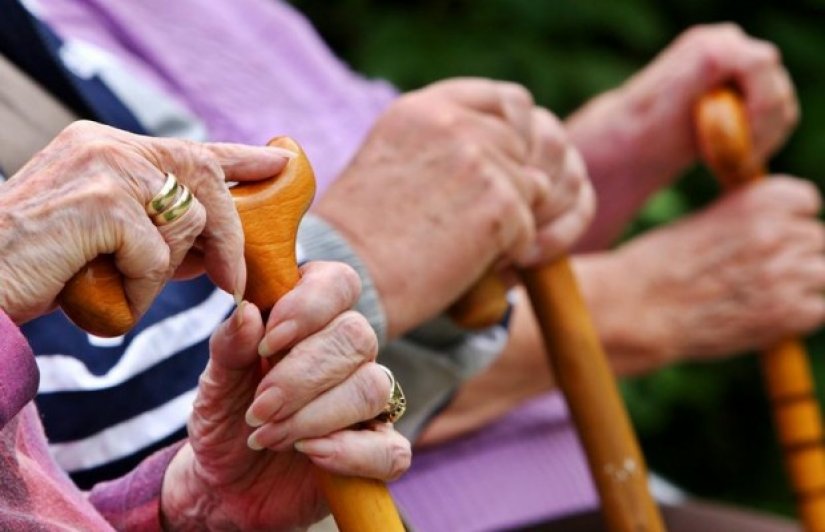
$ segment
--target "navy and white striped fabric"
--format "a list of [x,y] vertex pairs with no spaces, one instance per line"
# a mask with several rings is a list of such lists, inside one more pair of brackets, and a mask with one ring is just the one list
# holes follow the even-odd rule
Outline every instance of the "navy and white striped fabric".
[[[41,376],[37,403],[49,435],[51,449],[60,463],[82,487],[126,472],[152,451],[183,437],[198,378],[208,356],[208,337],[235,305],[231,296],[217,289],[205,276],[192,281],[168,283],[139,325],[124,337],[113,339],[95,338],[78,329],[59,310],[29,323],[22,327],[36,354]],[[16,0],[0,0],[0,51],[81,116],[97,120],[135,133],[172,134],[202,140],[204,130],[182,106],[160,94],[146,93],[147,87],[122,78],[126,73],[97,65],[101,52],[89,53],[75,44],[68,48],[48,27],[29,14]],[[150,98],[153,105],[128,107],[124,103]],[[110,87],[133,88],[130,94],[116,94]]]

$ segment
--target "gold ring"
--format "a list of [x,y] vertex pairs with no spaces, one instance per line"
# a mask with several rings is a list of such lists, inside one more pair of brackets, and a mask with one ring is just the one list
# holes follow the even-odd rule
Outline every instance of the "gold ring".
[[384,371],[390,380],[391,386],[391,392],[384,410],[375,418],[376,421],[394,423],[400,419],[405,413],[407,404],[403,391],[390,369],[378,363],[378,367]]
[[192,203],[194,197],[189,189],[184,185],[179,185],[179,194],[175,201],[166,209],[152,217],[155,225],[160,226],[165,225],[174,221],[184,215],[189,209]]
[[146,212],[151,217],[157,215],[169,208],[178,196],[180,186],[175,175],[170,172],[166,172],[166,179],[160,191],[146,205]]

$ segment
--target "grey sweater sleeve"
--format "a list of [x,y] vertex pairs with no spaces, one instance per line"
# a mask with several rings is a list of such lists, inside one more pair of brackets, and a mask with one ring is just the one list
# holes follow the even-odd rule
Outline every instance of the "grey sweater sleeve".
[[467,331],[456,326],[446,317],[440,316],[422,325],[402,338],[388,342],[386,317],[376,288],[365,265],[342,235],[321,218],[308,214],[302,221],[298,234],[298,255],[301,262],[312,260],[332,260],[347,263],[358,272],[362,283],[362,293],[355,309],[364,315],[375,330],[381,347],[378,360],[391,369],[406,394],[408,407],[406,413],[395,427],[410,439],[415,439],[431,416],[448,402],[461,382],[487,367],[500,353],[507,341],[507,329],[503,324],[479,331]]
[[354,309],[365,316],[375,331],[381,346],[386,345],[387,333],[387,326],[386,317],[377,291],[366,267],[347,241],[336,230],[320,217],[309,214],[303,218],[298,231],[298,259],[300,263],[312,260],[323,260],[343,262],[354,268],[361,279],[362,289],[360,297]]

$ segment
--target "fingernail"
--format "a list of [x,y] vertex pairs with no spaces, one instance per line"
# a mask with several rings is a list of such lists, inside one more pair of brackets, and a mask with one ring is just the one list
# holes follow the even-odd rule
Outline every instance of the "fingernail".
[[258,432],[256,431],[249,436],[247,441],[247,445],[251,450],[255,451],[259,451],[263,449],[263,446],[260,445],[257,439]]
[[246,301],[241,300],[234,312],[231,324],[231,332],[235,332],[239,330],[243,326],[244,320],[243,316],[245,311]]
[[317,457],[324,457],[331,456],[336,451],[336,446],[334,442],[328,439],[317,439],[313,440],[299,440],[294,443],[294,449],[299,452]]
[[244,295],[246,287],[246,266],[244,257],[241,257],[237,270],[235,282],[235,288],[234,297],[236,305],[240,305]]
[[288,320],[279,324],[266,334],[260,343],[258,349],[259,355],[265,358],[271,356],[276,352],[282,349],[294,340],[298,330],[297,323],[292,320]]
[[272,386],[263,391],[253,402],[247,411],[245,417],[247,424],[253,427],[261,426],[265,421],[258,417],[254,412],[261,412],[264,418],[272,420],[277,420],[280,412],[284,405],[283,395],[278,387]]
[[263,425],[264,421],[255,416],[253,412],[251,406],[247,411],[245,415],[245,420],[248,425],[252,427],[256,428]]
[[295,158],[298,154],[290,150],[284,148],[273,146],[267,146],[268,149],[280,155],[289,159]]

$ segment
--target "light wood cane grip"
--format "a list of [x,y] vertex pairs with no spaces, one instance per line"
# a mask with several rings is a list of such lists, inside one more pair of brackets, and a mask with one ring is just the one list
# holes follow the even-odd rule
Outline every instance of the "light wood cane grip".
[[101,255],[89,263],[69,280],[58,297],[58,302],[66,315],[79,327],[92,334],[103,337],[113,337],[123,335],[135,326],[137,319],[128,304],[125,293],[122,276],[115,266],[113,255]]
[[454,322],[464,328],[474,330],[486,328],[501,322],[507,311],[509,306],[506,296],[507,288],[499,276],[494,271],[490,270],[454,303],[448,309],[447,313]]
[[[811,368],[803,344],[797,339],[789,338],[764,352],[760,359],[764,379],[786,468],[796,497],[799,516],[807,531],[825,531],[825,445],[821,410],[816,398]],[[764,178],[762,161],[755,160],[747,116],[741,97],[730,88],[719,88],[704,96],[697,105],[695,117],[699,147],[706,162],[726,188],[730,189]]]
[[[245,233],[245,255],[248,272],[248,280],[245,298],[263,309],[271,308],[277,300],[297,283],[299,276],[295,253],[297,229],[301,219],[311,203],[315,189],[314,174],[305,155],[293,140],[283,137],[272,140],[269,144],[295,151],[300,155],[291,160],[276,178],[239,185],[231,190]],[[122,276],[115,266],[112,255],[101,255],[87,265],[68,282],[59,296],[59,302],[64,311],[75,324],[93,334],[106,337],[122,335],[135,326],[136,320],[127,302]]]
[[305,154],[295,141],[286,137],[279,137],[270,141],[269,145],[284,148],[297,154],[275,179],[248,183],[234,187],[231,191],[243,228],[245,241],[244,253],[247,270],[247,284],[244,299],[253,303],[262,310],[269,310],[281,297],[295,286],[300,278],[296,257],[296,243],[298,227],[314,196],[315,190],[314,173]]
[[[295,253],[298,224],[311,203],[315,188],[313,171],[303,151],[293,140],[284,137],[273,139],[269,144],[287,149],[298,154],[275,180],[236,187],[232,191],[244,230],[245,240],[245,256],[248,272],[248,278],[245,299],[254,303],[262,310],[267,311],[287,292],[294,287],[300,278]],[[334,475],[316,467],[314,473],[318,479],[339,529],[343,532],[403,532],[404,528],[385,483],[376,480]]]
[[591,473],[600,496],[603,515],[609,531],[636,532],[664,531],[664,524],[648,487],[646,466],[616,383],[568,259],[563,257],[550,264],[521,271],[521,276],[539,323],[554,375],[565,396],[588,459]]

